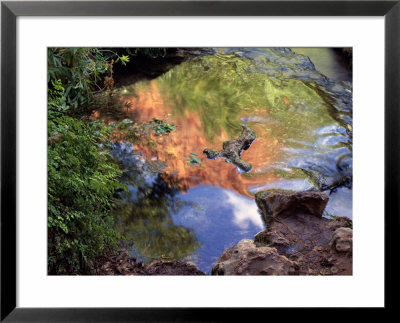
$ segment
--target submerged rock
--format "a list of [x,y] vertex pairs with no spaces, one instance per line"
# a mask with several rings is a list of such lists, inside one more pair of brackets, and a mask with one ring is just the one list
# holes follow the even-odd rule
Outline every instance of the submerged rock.
[[298,273],[298,265],[284,256],[278,254],[277,250],[275,248],[265,247],[257,247],[253,241],[249,240],[243,240],[236,245],[224,251],[212,269],[212,275],[294,275]]
[[223,142],[223,149],[218,151],[214,151],[210,149],[204,149],[203,153],[210,159],[221,158],[225,158],[231,162],[242,170],[246,172],[250,171],[252,169],[252,165],[250,163],[246,162],[240,158],[240,155],[243,150],[247,150],[251,144],[256,138],[255,132],[246,126],[242,125],[242,132],[236,140],[232,140]]

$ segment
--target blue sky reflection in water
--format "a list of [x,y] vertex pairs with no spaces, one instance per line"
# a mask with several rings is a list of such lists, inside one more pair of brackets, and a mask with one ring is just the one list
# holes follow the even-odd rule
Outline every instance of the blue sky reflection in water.
[[190,228],[194,229],[198,238],[203,245],[190,260],[197,264],[200,270],[210,272],[212,264],[214,264],[224,250],[234,245],[240,240],[250,238],[260,231],[264,229],[264,225],[253,199],[239,194],[231,190],[209,185],[199,185],[180,197],[184,200],[194,202],[200,206],[200,210],[190,207],[184,207],[179,213],[171,215],[175,223],[183,225]]

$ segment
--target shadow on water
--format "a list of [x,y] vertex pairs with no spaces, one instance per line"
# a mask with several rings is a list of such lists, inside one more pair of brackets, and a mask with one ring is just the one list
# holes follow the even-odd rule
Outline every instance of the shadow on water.
[[[307,56],[287,48],[215,48],[215,53],[185,60],[158,77],[121,87],[116,98],[122,107],[117,114],[98,113],[95,117],[110,121],[127,118],[139,124],[157,118],[175,125],[175,130],[165,135],[157,135],[150,132],[143,136],[152,140],[152,146],[141,141],[128,150],[123,143],[116,144],[115,152],[119,160],[131,163],[126,169],[123,180],[129,185],[130,191],[123,195],[118,209],[119,229],[134,241],[133,253],[144,259],[171,257],[193,261],[201,270],[209,272],[213,263],[224,249],[245,238],[250,239],[264,227],[254,201],[254,193],[267,189],[312,190],[325,191],[331,196],[326,210],[333,215],[352,217],[352,82],[341,77],[343,71],[333,62],[328,68],[337,75],[322,72],[323,64],[335,59],[331,49],[314,50]],[[223,142],[238,137],[243,123],[256,132],[258,138],[242,154],[242,159],[252,164],[252,170],[247,173],[238,171],[236,167],[222,159],[209,160],[202,152],[204,148],[220,150]],[[162,171],[154,171],[150,165],[156,161],[164,165]],[[198,156],[199,162],[191,166],[186,160],[191,156]]]
[[155,54],[151,55],[145,55],[142,48],[136,56],[132,56],[126,65],[118,64],[114,65],[114,77],[116,81],[116,87],[120,87],[130,85],[140,81],[146,81],[154,79],[165,73],[171,69],[185,61],[189,60],[196,57],[212,54],[215,52],[211,49],[203,48],[171,48],[159,49],[155,48]]

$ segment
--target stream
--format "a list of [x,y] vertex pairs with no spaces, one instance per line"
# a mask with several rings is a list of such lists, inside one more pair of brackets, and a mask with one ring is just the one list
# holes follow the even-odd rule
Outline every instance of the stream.
[[[315,190],[326,192],[330,197],[325,216],[344,216],[352,218],[352,90],[351,71],[335,50],[327,48],[217,48],[180,63],[154,79],[139,81],[121,88],[117,95],[122,107],[119,112],[99,111],[96,116],[110,123],[128,119],[137,124],[148,123],[156,118],[174,126],[174,131],[159,135],[150,128],[142,133],[138,144],[132,144],[121,138],[115,141],[112,152],[125,168],[122,181],[128,185],[130,191],[121,193],[114,214],[117,219],[117,229],[134,242],[130,247],[132,255],[144,261],[160,258],[191,261],[202,271],[210,274],[212,266],[224,250],[244,239],[253,239],[254,235],[265,228],[254,199],[254,193],[269,189],[284,189],[296,191]],[[241,155],[242,159],[252,164],[250,172],[244,172],[224,158],[209,159],[202,153],[205,148],[220,150],[224,141],[238,138],[243,124],[255,131],[257,138]]]

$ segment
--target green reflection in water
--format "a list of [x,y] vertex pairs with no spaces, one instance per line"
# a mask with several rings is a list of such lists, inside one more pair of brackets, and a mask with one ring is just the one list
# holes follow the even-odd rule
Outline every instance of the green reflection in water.
[[266,116],[276,123],[269,126],[274,128],[274,136],[283,138],[295,138],[301,140],[313,140],[313,131],[312,130],[334,122],[328,112],[328,105],[320,95],[312,82],[304,82],[298,79],[286,77],[285,71],[281,72],[278,68],[273,76],[257,71],[257,66],[279,66],[275,63],[269,62],[267,57],[261,55],[255,59],[251,60],[236,54],[218,54],[199,58],[184,62],[156,80],[164,95],[175,109],[174,113],[183,114],[186,109],[197,112],[201,118],[206,135],[210,140],[224,129],[232,138],[240,133],[240,117],[261,115]]
[[[201,246],[196,237],[194,230],[178,225],[174,225],[171,214],[179,211],[184,206],[190,204],[175,197],[182,190],[178,181],[170,176],[163,176],[155,174],[146,169],[146,165],[140,168],[131,157],[129,158],[130,152],[126,152],[125,159],[123,154],[118,156],[129,164],[124,165],[126,170],[121,180],[130,187],[130,191],[121,193],[121,199],[118,200],[117,205],[113,212],[117,222],[116,230],[121,233],[129,240],[133,242],[132,251],[143,260],[148,261],[155,258],[168,258],[181,259],[186,257],[193,253]],[[196,205],[189,205],[196,208]],[[118,151],[119,147],[114,150]]]

